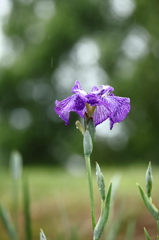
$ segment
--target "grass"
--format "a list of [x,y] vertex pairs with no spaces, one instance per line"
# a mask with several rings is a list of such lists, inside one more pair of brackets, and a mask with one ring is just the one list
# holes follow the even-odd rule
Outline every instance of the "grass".
[[[30,208],[33,232],[33,239],[38,240],[40,228],[43,229],[48,239],[56,239],[60,238],[64,240],[70,239],[70,235],[73,230],[77,228],[76,234],[77,232],[80,239],[88,239],[90,236],[91,222],[89,210],[89,199],[88,192],[87,177],[85,172],[79,176],[75,176],[71,175],[64,169],[49,167],[33,167],[28,169],[27,170],[31,205]],[[118,168],[112,167],[106,168],[101,167],[105,178],[106,186],[108,186],[114,175],[121,177],[120,184],[116,193],[115,210],[115,215],[120,205],[124,200],[123,222],[127,223],[129,219],[137,219],[137,234],[141,237],[136,239],[145,239],[144,236],[143,227],[148,227],[155,223],[143,203],[140,196],[139,191],[136,185],[137,181],[145,190],[145,173],[147,166],[145,165],[140,165],[136,166],[130,166]],[[0,198],[0,202],[7,204],[12,213],[12,182],[9,171],[4,171],[0,171],[0,190],[1,194]],[[152,194],[157,206],[157,201],[159,196],[158,185],[159,167],[152,166],[154,182]],[[96,215],[99,216],[100,207],[99,194],[96,182],[95,171],[92,170],[96,210]],[[23,234],[23,224],[22,191],[20,191],[19,198],[20,198],[19,221],[19,230],[22,237]],[[1,224],[0,223],[1,240],[9,240]],[[149,219],[146,222],[144,216],[148,216]]]

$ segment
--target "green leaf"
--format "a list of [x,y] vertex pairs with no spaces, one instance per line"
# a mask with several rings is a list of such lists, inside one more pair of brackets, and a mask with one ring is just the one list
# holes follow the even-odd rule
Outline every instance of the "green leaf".
[[0,216],[2,220],[2,222],[7,232],[10,237],[11,240],[17,240],[19,239],[17,233],[15,229],[15,227],[12,221],[10,214],[8,210],[9,209],[1,205],[0,208]]
[[148,198],[148,197],[144,192],[142,188],[137,184],[142,198],[146,206],[152,215],[156,220],[159,220],[159,212],[158,210],[152,202],[150,198]]
[[101,198],[104,202],[105,200],[105,187],[104,178],[98,163],[96,161],[96,174],[98,186],[98,188],[100,192]]
[[144,227],[144,231],[146,239],[147,240],[151,240],[149,235],[146,229]]
[[151,163],[150,161],[146,172],[146,192],[148,197],[151,198],[151,194],[152,186],[153,179],[152,172]]
[[126,231],[125,240],[129,240],[134,239],[135,227],[135,221],[133,220],[129,222],[128,223]]
[[26,175],[26,173],[23,178],[23,193],[24,207],[25,223],[25,240],[30,240],[32,239],[31,234],[31,227],[30,212],[30,203],[29,194],[28,183]]
[[11,153],[10,160],[10,164],[11,174],[13,179],[20,179],[20,178],[22,174],[22,170],[23,166],[22,165],[22,158],[21,154],[17,151],[12,151]]
[[47,240],[45,235],[42,229],[40,229],[40,240]]
[[83,143],[84,155],[86,156],[90,156],[93,150],[93,145],[91,136],[89,131],[87,129],[84,134]]
[[[109,226],[108,231],[109,231],[106,237],[107,240],[115,240],[122,224],[122,221],[124,209],[124,204],[121,204],[123,205],[119,207],[119,210],[116,215],[115,219],[111,219],[113,220],[110,222],[109,221]],[[114,187],[114,181],[113,183],[113,189]],[[111,197],[111,203],[112,201],[112,195]]]
[[112,182],[111,182],[109,187],[106,199],[105,206],[105,207],[102,213],[94,230],[94,234],[93,239],[95,240],[99,240],[103,232],[105,226],[107,222],[109,216],[110,208],[111,193],[112,189]]
[[15,228],[18,229],[18,216],[19,198],[19,182],[21,178],[23,168],[22,163],[22,158],[21,154],[17,151],[13,151],[11,152],[10,161],[10,167],[12,179],[12,197],[13,217],[13,221],[15,225]]

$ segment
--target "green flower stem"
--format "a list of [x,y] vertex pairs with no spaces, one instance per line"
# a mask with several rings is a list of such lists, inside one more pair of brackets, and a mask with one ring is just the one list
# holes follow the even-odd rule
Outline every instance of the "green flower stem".
[[94,207],[94,200],[93,191],[93,187],[91,173],[90,157],[91,156],[85,155],[86,168],[87,172],[88,180],[89,191],[90,199],[91,215],[92,219],[92,225],[93,229],[95,228],[96,224],[95,212]]
[[157,227],[158,233],[157,240],[159,239],[159,220],[157,220]]

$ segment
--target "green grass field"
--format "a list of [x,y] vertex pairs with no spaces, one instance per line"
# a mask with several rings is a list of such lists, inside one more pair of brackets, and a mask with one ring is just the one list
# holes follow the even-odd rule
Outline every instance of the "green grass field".
[[[33,168],[27,168],[27,173],[29,185],[30,199],[30,211],[31,215],[33,240],[38,240],[40,228],[42,228],[49,240],[58,239],[66,240],[71,239],[91,239],[91,224],[88,189],[87,181],[87,177],[85,172],[79,176],[70,175],[66,170],[50,167],[45,167]],[[114,189],[119,178],[120,180],[119,185],[115,194],[114,206],[112,206],[114,210],[113,212],[114,218],[116,217],[121,205],[124,205],[121,230],[117,239],[124,239],[123,235],[126,231],[126,227],[130,221],[134,221],[136,227],[134,240],[140,240],[145,239],[143,231],[143,227],[146,227],[152,237],[157,233],[156,223],[142,202],[140,194],[136,184],[139,183],[145,190],[145,173],[147,166],[145,165],[140,166],[118,167],[102,168],[106,184],[107,187],[112,179],[114,183]],[[12,212],[12,180],[9,172],[4,170],[0,172],[0,202],[9,206],[10,211]],[[24,224],[23,201],[21,187],[22,189],[22,184],[20,181],[19,188],[19,225],[20,239],[23,240]],[[153,183],[152,195],[155,203],[159,205],[159,193],[158,189],[159,171],[159,167],[154,166],[152,165],[154,184]],[[93,178],[96,213],[97,217],[99,216],[100,206],[100,198],[96,183],[95,170],[92,171]],[[1,223],[0,224],[1,240],[9,240],[9,239]],[[104,235],[102,239],[106,239]]]

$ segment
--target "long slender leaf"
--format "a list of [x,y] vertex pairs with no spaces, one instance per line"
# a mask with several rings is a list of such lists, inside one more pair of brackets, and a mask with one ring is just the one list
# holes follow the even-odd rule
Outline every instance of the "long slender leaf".
[[125,238],[125,240],[132,240],[134,236],[135,230],[135,221],[130,221],[127,226]]
[[12,180],[12,196],[13,214],[13,219],[17,232],[18,230],[18,216],[19,198],[19,182],[21,178],[22,172],[22,158],[21,154],[17,151],[13,151],[11,152],[10,161],[10,168]]
[[[118,233],[120,229],[122,222],[123,215],[124,209],[124,203],[123,203],[120,208],[115,219],[112,220],[110,225],[109,226],[109,231],[106,238],[108,240],[115,240]],[[113,181],[113,185],[114,187],[114,183]]]
[[159,220],[159,212],[157,208],[155,206],[147,196],[144,192],[142,188],[141,189],[140,185],[137,184],[142,198],[146,206],[152,215],[156,220]]
[[25,223],[25,240],[30,240],[32,239],[31,234],[31,226],[30,211],[30,205],[29,194],[28,181],[26,175],[27,174],[24,174],[23,181],[23,193],[24,207]]
[[104,201],[105,201],[105,195],[106,197],[105,190],[105,184],[103,175],[100,168],[99,164],[96,162],[96,173],[98,188],[101,196],[101,200]]
[[2,222],[11,240],[17,240],[19,239],[17,233],[15,229],[15,227],[12,221],[10,214],[8,210],[9,209],[1,205],[0,208],[0,216],[2,220]]
[[45,235],[42,229],[40,229],[40,240],[47,240]]
[[147,240],[151,240],[149,235],[146,229],[144,227],[144,231],[146,239]]
[[96,240],[98,240],[101,236],[103,232],[105,225],[108,219],[110,208],[111,193],[112,189],[112,182],[111,182],[109,187],[106,199],[106,202],[105,207],[103,211],[101,216],[100,217],[98,222],[94,230],[94,235],[93,239]]

